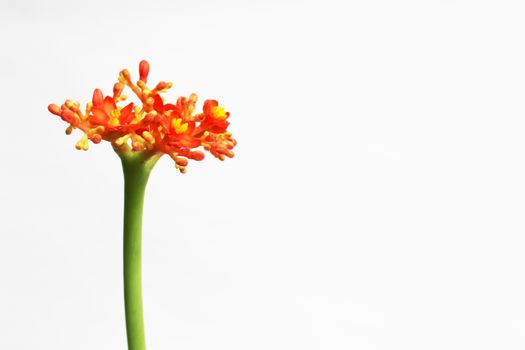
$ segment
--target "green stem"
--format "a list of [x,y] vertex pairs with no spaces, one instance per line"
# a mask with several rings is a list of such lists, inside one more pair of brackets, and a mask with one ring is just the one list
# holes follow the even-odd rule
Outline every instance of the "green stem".
[[138,154],[121,154],[122,165],[123,169],[125,186],[124,207],[124,285],[125,307],[127,337],[129,350],[146,350],[144,327],[142,295],[141,260],[142,220],[144,195],[149,175],[154,165],[159,157],[154,155],[150,158],[144,157],[144,154],[136,153]]

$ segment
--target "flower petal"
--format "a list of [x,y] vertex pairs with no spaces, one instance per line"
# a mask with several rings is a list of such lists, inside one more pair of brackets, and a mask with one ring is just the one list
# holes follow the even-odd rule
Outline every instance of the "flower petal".
[[159,94],[155,94],[153,97],[154,101],[153,107],[157,112],[162,113],[164,110],[163,106],[164,104],[162,99],[160,95]]
[[120,116],[119,118],[120,124],[128,124],[133,120],[135,116],[133,112],[132,114],[134,104],[132,103],[131,103],[126,106],[120,111]]
[[104,99],[103,103],[102,108],[107,115],[110,116],[112,111],[116,109],[117,108],[115,103],[113,99],[109,96],[106,96]]
[[89,116],[89,121],[95,124],[99,124],[103,125],[107,124],[108,120],[110,119],[108,115],[102,110],[98,108],[93,108],[92,111],[92,115]]

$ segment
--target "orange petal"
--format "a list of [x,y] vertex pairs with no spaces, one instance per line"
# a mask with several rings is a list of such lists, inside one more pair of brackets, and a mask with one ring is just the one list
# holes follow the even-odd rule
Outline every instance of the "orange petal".
[[188,135],[180,139],[180,144],[185,147],[190,148],[194,148],[200,146],[201,142],[199,139],[192,137]]
[[109,119],[109,116],[102,110],[97,108],[93,108],[92,111],[92,115],[89,116],[89,121],[96,124],[106,124]]
[[205,114],[211,114],[212,112],[212,108],[218,106],[218,101],[214,100],[206,100],[203,105],[203,110]]
[[110,113],[117,108],[115,103],[113,99],[109,96],[108,96],[104,99],[102,107],[103,110],[108,116],[112,114]]
[[133,103],[130,103],[122,109],[120,115],[119,120],[121,124],[128,124],[134,119],[135,115],[132,113],[133,109]]
[[154,105],[153,103],[154,109],[158,112],[163,112],[163,102],[161,96],[158,94],[156,94],[153,96],[154,100]]

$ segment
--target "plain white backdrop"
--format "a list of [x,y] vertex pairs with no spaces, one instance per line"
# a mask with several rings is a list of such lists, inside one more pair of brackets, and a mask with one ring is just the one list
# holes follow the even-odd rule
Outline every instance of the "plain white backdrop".
[[169,98],[196,93],[202,99],[217,98],[231,113],[231,129],[238,141],[235,158],[222,163],[212,157],[190,164],[187,175],[178,174],[170,159],[161,159],[151,176],[145,204],[143,274],[148,349],[302,349],[414,349],[523,349],[525,345],[525,118],[525,3],[518,1],[239,1],[24,1],[0,1],[0,349],[126,349],[122,284],[122,175],[118,158],[107,144],[93,145],[87,153],[73,149],[80,134],[64,135],[66,124],[48,112],[46,105],[70,98],[86,103],[95,87],[110,91],[120,69],[129,68],[136,79],[138,62],[146,58],[151,64],[150,81],[174,81]]

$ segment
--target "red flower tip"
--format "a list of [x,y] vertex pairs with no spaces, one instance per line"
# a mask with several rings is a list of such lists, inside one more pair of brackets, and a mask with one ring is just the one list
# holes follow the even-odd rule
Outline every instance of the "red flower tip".
[[61,112],[60,106],[59,108],[56,104],[51,104],[48,106],[48,110],[49,112],[58,116],[60,116]]
[[99,107],[102,105],[104,98],[103,94],[101,90],[97,88],[98,89],[95,89],[93,93],[92,102],[93,106],[98,107]]
[[121,94],[124,88],[124,84],[123,84],[119,82],[114,84],[113,93],[113,98],[116,99],[116,98],[120,97]]
[[139,72],[140,80],[144,82],[145,83],[147,83],[147,79],[149,72],[149,64],[146,60],[142,60],[139,65]]
[[[234,156],[233,149],[237,142],[227,130],[230,113],[220,106],[217,100],[205,100],[201,113],[194,114],[198,95],[192,94],[188,97],[179,97],[175,103],[166,103],[160,94],[171,88],[173,83],[161,81],[151,91],[146,85],[150,65],[144,60],[139,63],[139,80],[136,85],[132,83],[129,71],[125,69],[120,72],[118,82],[113,85],[113,96],[105,96],[99,88],[93,91],[92,103],[87,104],[84,113],[80,109],[80,103],[67,100],[61,107],[50,103],[48,110],[70,124],[66,131],[68,135],[76,128],[84,132],[83,137],[75,144],[78,150],[88,150],[88,140],[96,144],[104,140],[109,141],[118,152],[125,150],[155,154],[167,154],[174,160],[176,168],[185,173],[189,158],[198,161],[204,159],[204,153],[197,148],[201,147],[220,160]],[[121,93],[126,86],[142,101],[142,106],[135,106],[132,102],[123,107],[117,105],[128,98]]]

